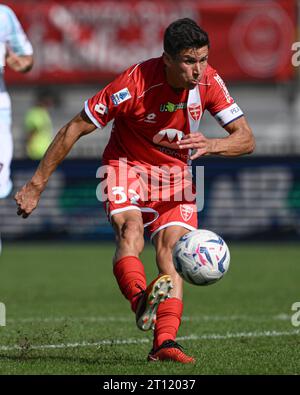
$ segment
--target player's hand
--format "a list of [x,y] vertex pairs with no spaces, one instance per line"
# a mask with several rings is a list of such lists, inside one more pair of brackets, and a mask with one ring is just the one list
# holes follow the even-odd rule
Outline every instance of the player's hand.
[[176,142],[180,149],[191,149],[195,150],[191,156],[190,157],[191,160],[195,159],[201,156],[211,154],[212,150],[213,139],[209,139],[205,137],[202,133],[198,132],[196,133],[192,133],[184,136],[181,141]]
[[22,216],[23,218],[27,218],[37,206],[38,203],[40,198],[41,192],[41,190],[36,187],[32,182],[29,182],[23,186],[20,191],[16,193],[15,198],[18,207],[17,214]]
[[28,71],[31,69],[32,65],[32,56],[30,55],[21,55],[23,56],[18,55],[11,50],[11,49],[7,47],[6,50],[6,63],[12,70],[23,73]]

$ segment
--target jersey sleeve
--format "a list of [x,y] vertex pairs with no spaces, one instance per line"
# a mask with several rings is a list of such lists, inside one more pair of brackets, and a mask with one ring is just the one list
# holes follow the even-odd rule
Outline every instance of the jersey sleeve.
[[214,72],[210,79],[210,84],[207,95],[206,102],[206,107],[211,114],[219,123],[223,127],[244,115],[243,112],[231,96],[224,82],[217,72]]
[[136,95],[136,86],[128,70],[119,76],[111,83],[85,102],[85,112],[92,122],[99,128],[105,127],[108,122],[117,117],[126,115],[129,116],[134,106]]
[[14,12],[10,8],[6,6],[1,6],[1,12],[2,28],[4,31],[5,41],[12,50],[18,55],[33,55],[33,50],[32,46],[25,33],[21,25]]

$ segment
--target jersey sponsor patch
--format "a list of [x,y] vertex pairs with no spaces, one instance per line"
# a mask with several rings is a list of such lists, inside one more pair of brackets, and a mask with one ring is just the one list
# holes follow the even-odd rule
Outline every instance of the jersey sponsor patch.
[[178,110],[185,109],[187,107],[187,103],[185,102],[181,102],[177,104],[174,104],[170,102],[165,103],[167,104],[161,104],[160,107],[160,112],[176,112]]
[[114,105],[116,106],[125,101],[131,98],[131,95],[128,89],[129,88],[125,88],[117,92],[112,95],[111,94],[111,99]]

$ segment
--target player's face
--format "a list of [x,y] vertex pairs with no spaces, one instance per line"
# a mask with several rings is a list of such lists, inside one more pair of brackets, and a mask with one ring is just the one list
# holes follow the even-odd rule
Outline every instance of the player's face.
[[207,66],[208,56],[209,51],[208,46],[205,46],[201,48],[195,48],[185,49],[180,52],[181,53],[174,58],[164,52],[164,60],[166,67],[167,82],[174,88],[181,89],[193,89],[200,81]]

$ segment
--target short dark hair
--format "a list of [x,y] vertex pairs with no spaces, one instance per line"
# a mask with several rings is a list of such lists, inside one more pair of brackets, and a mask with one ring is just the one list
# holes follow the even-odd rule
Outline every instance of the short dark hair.
[[170,55],[174,58],[184,49],[195,48],[199,48],[210,45],[209,40],[208,34],[198,26],[196,22],[189,18],[182,18],[184,19],[179,19],[170,24],[165,31],[164,36],[164,51]]

